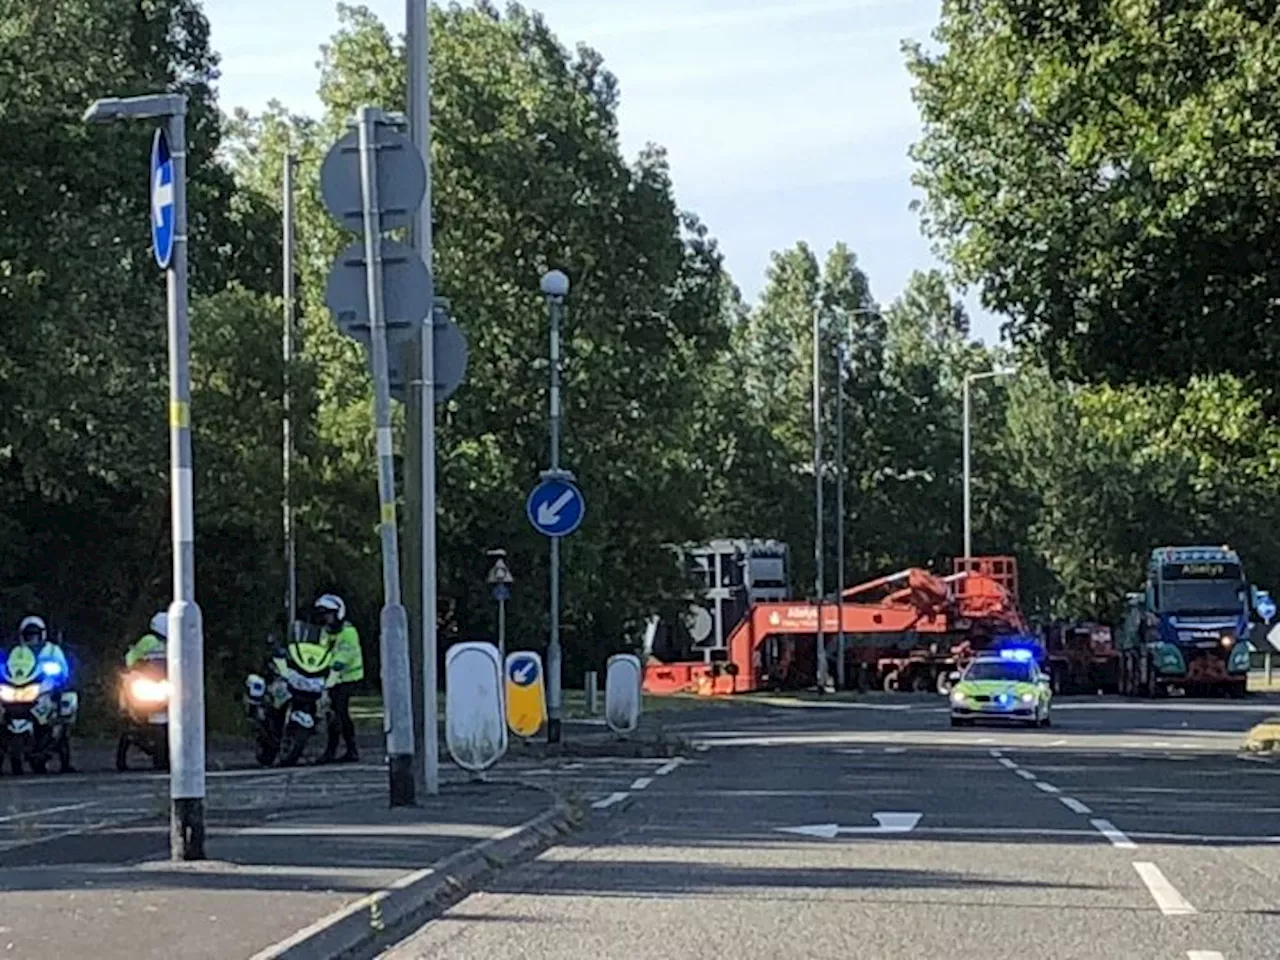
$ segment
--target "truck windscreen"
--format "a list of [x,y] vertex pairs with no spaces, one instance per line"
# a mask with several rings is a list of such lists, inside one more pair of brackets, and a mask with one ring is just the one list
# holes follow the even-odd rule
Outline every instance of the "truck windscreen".
[[1225,613],[1238,611],[1243,601],[1239,592],[1245,588],[1240,565],[1235,563],[1203,562],[1198,563],[1167,564],[1162,570],[1162,581],[1160,585],[1160,608],[1162,612],[1187,613]]

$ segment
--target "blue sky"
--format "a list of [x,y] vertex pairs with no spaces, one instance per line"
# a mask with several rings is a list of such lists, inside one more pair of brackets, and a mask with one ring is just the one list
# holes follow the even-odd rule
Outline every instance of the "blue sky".
[[[938,16],[937,0],[534,0],[525,5],[541,12],[566,46],[585,43],[599,51],[621,84],[620,128],[625,152],[632,157],[647,140],[667,147],[679,204],[698,213],[721,243],[729,270],[749,300],[759,295],[770,253],[804,239],[821,253],[842,239],[857,252],[877,299],[885,305],[897,296],[911,271],[936,264],[908,206],[913,197],[907,148],[920,132],[900,49],[903,38],[926,39]],[[326,0],[204,0],[215,47],[222,56],[221,104],[257,111],[274,97],[296,112],[319,113],[316,89],[318,49],[337,28],[335,6]],[[364,0],[397,34],[403,30],[404,0]],[[998,337],[996,319],[979,312],[973,294],[965,298],[974,314],[974,335],[991,343]]]

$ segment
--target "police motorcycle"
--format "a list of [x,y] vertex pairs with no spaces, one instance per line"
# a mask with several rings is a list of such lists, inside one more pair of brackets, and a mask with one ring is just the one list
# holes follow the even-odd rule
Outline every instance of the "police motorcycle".
[[287,643],[273,650],[263,675],[251,674],[246,681],[247,692],[246,709],[255,729],[255,758],[260,765],[290,767],[299,762],[313,733],[326,730],[331,714],[329,690],[337,681],[333,644],[319,625],[296,621],[292,626]]
[[142,658],[121,674],[118,689],[118,704],[123,726],[117,743],[116,769],[123,772],[128,770],[128,754],[131,747],[135,747],[151,758],[154,770],[167,770],[169,766],[168,712],[171,689],[167,676],[167,658],[165,652],[157,651]]
[[0,766],[7,757],[12,774],[22,774],[25,765],[38,774],[46,774],[49,760],[56,755],[64,772],[70,765],[70,731],[78,712],[78,694],[64,688],[70,679],[64,664],[54,660],[40,658],[35,650],[25,644],[16,644],[0,661]]

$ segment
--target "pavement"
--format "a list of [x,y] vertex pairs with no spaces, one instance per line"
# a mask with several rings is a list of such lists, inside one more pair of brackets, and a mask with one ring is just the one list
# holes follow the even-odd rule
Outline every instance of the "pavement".
[[1183,960],[1237,960],[1280,956],[1280,767],[1238,754],[1243,733],[1280,708],[1270,695],[1235,701],[1128,701],[1105,697],[1060,698],[1051,730],[950,729],[941,699],[869,696],[860,700],[723,708],[713,715],[689,715],[673,725],[694,744],[692,755],[653,768],[589,802],[589,823],[525,864],[507,870],[382,954],[383,960],[480,960],[514,955],[531,960],[680,960],[706,957],[910,960],[991,955],[1033,955],[1039,960],[1179,958]]
[[[168,776],[160,772],[115,773],[109,753],[91,747],[77,752],[81,773],[0,779],[0,956],[92,956],[99,960],[183,957],[191,960],[315,956],[325,953],[293,953],[290,938],[302,929],[343,922],[343,915],[390,890],[412,886],[416,909],[466,893],[467,879],[546,845],[559,828],[550,816],[608,796],[666,760],[602,756],[508,756],[481,781],[443,761],[441,794],[409,810],[387,808],[387,770],[381,762],[262,770],[253,765],[247,749],[211,753],[207,785],[207,861],[175,864],[168,859]],[[569,747],[591,748],[609,737],[590,723],[567,726]],[[374,737],[362,744],[365,757],[381,757]],[[355,928],[369,928],[368,919],[355,915]],[[383,901],[374,913],[390,912],[393,903]]]

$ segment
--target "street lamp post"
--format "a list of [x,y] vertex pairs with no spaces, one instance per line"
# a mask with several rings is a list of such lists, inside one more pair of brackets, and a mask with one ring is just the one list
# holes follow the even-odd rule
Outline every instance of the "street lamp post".
[[1013,375],[1016,371],[1011,368],[999,368],[991,371],[966,375],[963,382],[963,481],[963,541],[964,557],[968,558],[972,555],[971,522],[971,384],[977,381],[990,378]]
[[817,598],[817,614],[815,660],[816,683],[819,690],[825,690],[828,679],[823,619],[824,577],[822,443],[821,400],[821,305],[815,304],[812,317],[813,359],[812,387],[813,441],[813,462],[815,478],[815,538],[814,545],[815,567],[815,587]]
[[195,597],[193,484],[190,415],[190,386],[186,180],[186,96],[178,94],[157,94],[126,98],[106,98],[95,101],[84,114],[86,124],[130,120],[161,120],[166,125],[156,134],[148,199],[156,260],[166,272],[170,395],[169,412],[171,470],[171,528],[173,563],[173,599],[168,612],[167,676],[172,688],[169,724],[171,823],[171,857],[176,860],[204,860],[205,736],[202,619]]
[[[564,305],[570,286],[568,277],[560,270],[551,270],[541,278],[540,288],[547,300],[550,330],[549,341],[550,374],[549,395],[549,421],[550,443],[548,477],[563,476],[560,465],[561,419],[560,388],[560,336]],[[550,636],[547,650],[548,704],[548,743],[557,743],[561,741],[562,711],[562,653],[560,639],[560,564],[559,536],[550,536]]]

